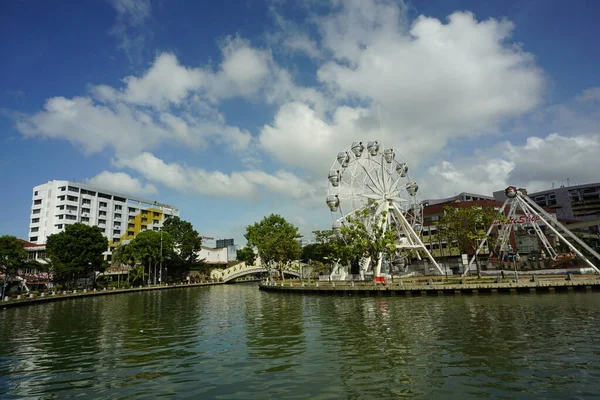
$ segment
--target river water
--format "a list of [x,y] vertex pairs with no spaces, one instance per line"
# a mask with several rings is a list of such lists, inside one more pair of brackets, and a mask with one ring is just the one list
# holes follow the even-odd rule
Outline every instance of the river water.
[[600,296],[594,293],[429,297],[377,297],[300,295],[259,292],[257,285],[240,284],[104,296],[0,310],[0,399],[48,399],[81,398],[89,399],[172,398],[190,399],[347,398],[423,398],[455,399],[476,398],[594,398],[600,389]]

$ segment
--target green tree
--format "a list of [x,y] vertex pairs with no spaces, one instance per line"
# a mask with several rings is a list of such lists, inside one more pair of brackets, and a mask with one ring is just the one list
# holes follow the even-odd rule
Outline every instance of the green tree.
[[176,251],[175,250],[174,258],[182,263],[191,264],[195,263],[201,248],[202,240],[197,231],[193,227],[191,223],[181,219],[178,217],[171,217],[164,222],[162,229],[162,231],[170,234]]
[[18,274],[18,270],[24,267],[27,262],[27,253],[24,249],[23,242],[13,236],[5,235],[0,236],[0,272],[3,276],[2,289],[2,296],[0,300],[2,300],[4,296],[6,287],[9,281],[13,279]]
[[148,276],[145,272],[144,266],[142,265],[135,265],[130,271],[130,272],[129,276],[131,284],[142,283],[142,285],[145,281],[145,277]]
[[247,266],[248,265],[253,265],[256,259],[256,255],[253,249],[252,248],[248,246],[244,248],[237,251],[237,253],[236,257],[237,261],[245,262]]
[[374,274],[374,278],[379,274],[379,266],[384,255],[392,256],[396,251],[396,235],[390,230],[384,230],[384,223],[387,216],[387,211],[377,215],[367,208],[357,212],[353,215],[347,218],[345,223],[341,226],[340,230],[341,240],[334,241],[334,252],[340,259],[351,260],[356,256],[366,258],[368,258],[373,266]]
[[[148,275],[150,275],[152,270],[156,271],[162,261],[168,261],[172,260],[174,254],[173,247],[173,240],[170,234],[166,232],[162,232],[147,230],[140,233],[127,245],[130,249],[132,257],[145,268],[148,267]],[[156,280],[156,275],[154,275],[154,280]]]
[[104,260],[103,253],[108,249],[108,239],[104,237],[100,228],[95,226],[90,226],[80,223],[76,223],[71,225],[67,225],[64,231],[57,234],[50,235],[47,240],[46,247],[47,254],[51,261],[53,270],[54,280],[58,282],[64,282],[70,278],[74,279],[83,277],[87,278],[96,271],[103,271],[106,266]]
[[[488,229],[494,221],[504,221],[506,218],[492,207],[470,206],[472,207],[456,207],[446,206],[444,209],[444,214],[437,223],[439,234],[449,242],[456,242],[461,252],[467,253],[475,251],[483,239],[487,239],[491,243],[493,243],[494,238],[486,233]],[[477,276],[481,278],[481,268],[478,258],[476,257]]]
[[263,218],[263,220],[252,225],[247,226],[245,237],[248,242],[248,246],[257,248],[261,261],[269,267],[273,265],[279,268],[281,278],[284,279],[283,274],[283,270],[285,265],[294,260],[298,260],[301,256],[301,247],[297,239],[301,237],[298,232],[298,228],[287,222],[281,215],[272,214]]

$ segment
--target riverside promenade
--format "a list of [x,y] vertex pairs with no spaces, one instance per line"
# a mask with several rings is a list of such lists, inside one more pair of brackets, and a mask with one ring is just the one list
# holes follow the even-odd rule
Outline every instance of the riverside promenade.
[[67,291],[58,291],[46,293],[34,294],[22,294],[12,298],[6,297],[0,304],[0,308],[40,304],[55,301],[75,299],[94,296],[101,296],[128,293],[162,290],[187,288],[194,287],[217,285],[223,284],[223,282],[213,281],[206,281],[208,282],[195,283],[167,284],[163,285],[141,286],[133,287],[125,289],[112,288],[98,289],[86,289]]
[[589,275],[576,277],[570,276],[557,276],[541,278],[528,276],[521,276],[518,282],[514,279],[455,279],[443,280],[438,277],[398,280],[384,284],[376,284],[372,282],[332,281],[287,281],[264,282],[260,284],[260,290],[272,292],[296,293],[333,294],[347,295],[352,294],[359,294],[388,296],[457,295],[498,294],[539,293],[551,293],[575,291],[600,291],[600,277],[596,275]]

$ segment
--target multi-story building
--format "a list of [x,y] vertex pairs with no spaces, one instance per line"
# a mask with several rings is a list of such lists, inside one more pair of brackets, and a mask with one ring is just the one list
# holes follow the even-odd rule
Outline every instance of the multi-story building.
[[530,193],[529,197],[541,206],[549,208],[556,209],[557,217],[562,219],[571,220],[589,220],[600,219],[600,183],[587,184],[567,187],[563,186],[535,193]]
[[234,246],[234,239],[232,238],[228,239],[217,239],[216,242],[216,248],[225,248],[229,246]]
[[170,217],[179,215],[179,209],[170,205],[117,193],[85,184],[57,180],[33,187],[32,205],[29,226],[29,241],[38,245],[45,244],[48,236],[63,231],[67,225],[78,222],[100,227],[103,233],[109,240],[109,245],[111,249],[124,241],[133,239],[139,232],[147,230],[160,230],[165,219]]
[[[556,210],[556,215],[558,219],[574,221],[575,220],[595,220],[600,219],[600,182],[573,186],[562,186],[538,192],[528,194],[529,197],[539,205],[549,210]],[[505,201],[506,197],[503,190],[492,193],[497,201]]]
[[443,204],[455,202],[473,201],[482,200],[494,200],[494,197],[477,194],[463,192],[459,194],[452,197],[441,199],[428,199],[421,202],[424,207],[431,206],[439,204]]

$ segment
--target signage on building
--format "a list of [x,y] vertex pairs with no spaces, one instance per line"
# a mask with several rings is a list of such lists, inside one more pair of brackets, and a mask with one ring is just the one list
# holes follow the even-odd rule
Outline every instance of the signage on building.
[[498,220],[497,220],[493,222],[493,225],[497,226],[504,225],[521,225],[530,223],[535,222],[541,219],[539,216],[534,215],[526,216],[528,215],[523,215],[517,218],[512,217],[506,222]]

